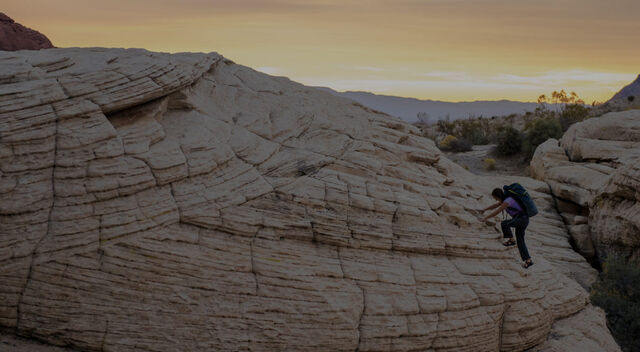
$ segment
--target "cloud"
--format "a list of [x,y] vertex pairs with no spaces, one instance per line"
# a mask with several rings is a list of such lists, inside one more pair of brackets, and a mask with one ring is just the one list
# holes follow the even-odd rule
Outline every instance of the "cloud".
[[282,69],[284,68],[265,66],[261,66],[263,67],[259,67],[255,68],[255,70],[271,75],[282,76],[286,74],[288,70]]
[[[407,86],[416,87],[450,86],[486,88],[495,88],[499,87],[514,88],[553,87],[559,89],[574,85],[617,85],[630,82],[637,76],[633,74],[614,73],[580,70],[558,71],[552,71],[534,75],[503,74],[493,75],[485,75],[468,72],[442,71],[434,71],[423,73],[414,78],[409,78],[413,75],[404,70],[395,71],[397,78],[387,79],[388,78],[346,79],[339,78],[331,79],[324,77],[302,77],[306,80],[313,81],[335,82],[342,85],[352,87],[360,85],[365,87],[372,83],[377,85],[389,87]],[[385,77],[392,76],[394,72],[382,69],[367,69],[367,71],[381,72],[385,70]]]
[[467,80],[471,78],[470,74],[466,72],[462,72],[440,71],[433,71],[421,74],[421,76],[429,78],[433,78],[441,80],[450,81],[462,81]]
[[387,71],[387,69],[378,67],[368,66],[362,66],[356,65],[358,66],[352,66],[351,68],[355,70],[361,71],[378,72],[382,72]]
[[367,66],[352,66],[352,70],[381,73],[365,79],[346,80],[338,77],[337,82],[354,82],[347,85],[352,85],[367,82],[389,82],[390,85],[395,86],[396,82],[410,86],[430,86],[435,84],[446,86],[451,84],[463,86],[470,85],[481,87],[493,87],[500,85],[507,87],[533,88],[540,87],[555,87],[561,89],[573,86],[598,85],[603,86],[618,86],[623,83],[632,81],[636,76],[635,74],[602,72],[585,70],[550,71],[534,75],[526,75],[510,73],[490,75],[463,71],[429,71],[417,75],[406,69],[389,69]]
[[492,80],[499,82],[504,82],[526,84],[541,86],[556,85],[560,86],[573,83],[590,84],[617,84],[621,82],[629,82],[633,75],[616,73],[601,72],[581,70],[571,70],[567,71],[553,71],[538,75],[532,76],[528,76],[508,74],[502,74],[492,77]]

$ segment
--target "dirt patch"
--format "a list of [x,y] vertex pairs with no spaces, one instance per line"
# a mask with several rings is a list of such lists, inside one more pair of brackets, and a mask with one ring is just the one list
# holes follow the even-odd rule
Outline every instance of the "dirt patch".
[[[453,161],[464,168],[477,175],[494,176],[508,175],[513,176],[529,176],[528,163],[524,161],[522,156],[518,155],[511,157],[499,157],[494,153],[495,145],[474,145],[471,151],[459,153],[445,152],[446,157]],[[484,161],[486,159],[495,159],[494,170],[488,169]]]

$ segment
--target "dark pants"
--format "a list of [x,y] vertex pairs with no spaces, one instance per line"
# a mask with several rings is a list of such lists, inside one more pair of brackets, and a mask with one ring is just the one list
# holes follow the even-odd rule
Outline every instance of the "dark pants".
[[527,249],[524,238],[525,234],[525,230],[529,223],[529,218],[525,215],[519,215],[509,220],[505,220],[501,222],[502,231],[503,231],[504,238],[513,238],[513,234],[510,227],[514,227],[516,230],[516,241],[521,257],[523,261],[530,259],[530,256]]

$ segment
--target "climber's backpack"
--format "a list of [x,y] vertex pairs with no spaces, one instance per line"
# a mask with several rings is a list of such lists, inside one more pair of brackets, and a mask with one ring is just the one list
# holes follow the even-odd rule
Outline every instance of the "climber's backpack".
[[511,197],[515,199],[518,203],[526,212],[527,216],[531,217],[535,216],[538,212],[537,208],[534,203],[532,199],[524,187],[518,183],[514,183],[512,184],[503,186],[504,193],[506,197]]

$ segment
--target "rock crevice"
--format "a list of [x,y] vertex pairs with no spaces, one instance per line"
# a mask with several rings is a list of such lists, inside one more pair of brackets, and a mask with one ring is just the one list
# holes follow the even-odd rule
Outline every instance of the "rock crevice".
[[539,146],[531,163],[532,172],[535,177],[548,183],[554,196],[558,199],[558,208],[567,226],[578,251],[597,267],[611,254],[620,255],[630,260],[637,261],[640,257],[638,233],[640,213],[637,205],[640,198],[637,194],[637,171],[635,166],[640,158],[640,115],[636,109],[622,112],[614,112],[573,125],[565,134],[561,141],[551,139]]

